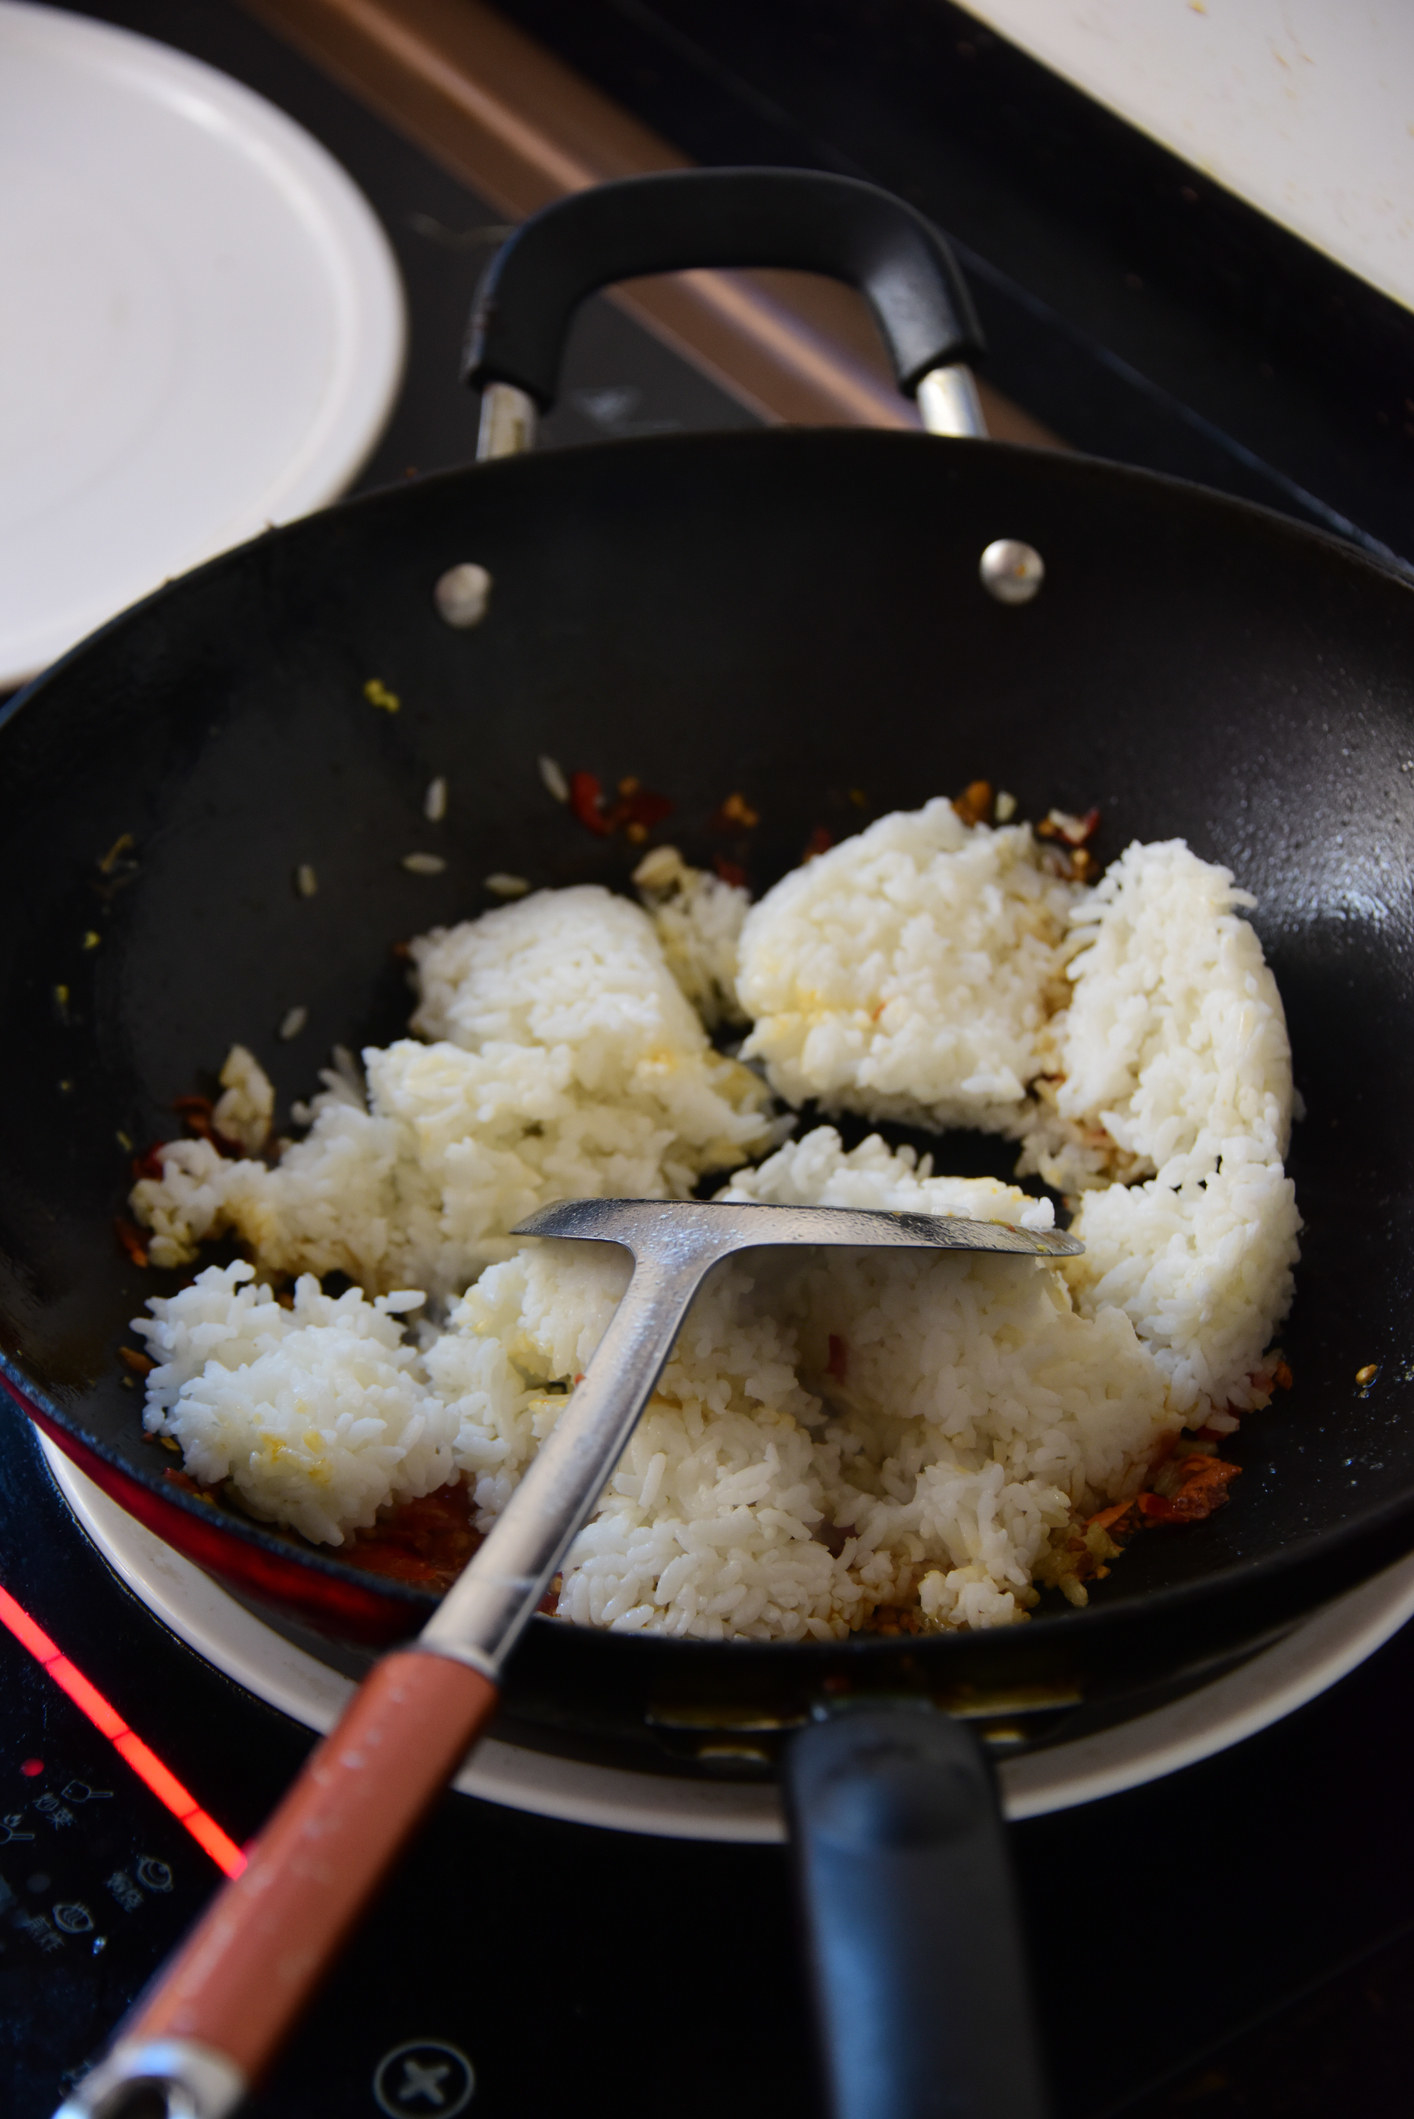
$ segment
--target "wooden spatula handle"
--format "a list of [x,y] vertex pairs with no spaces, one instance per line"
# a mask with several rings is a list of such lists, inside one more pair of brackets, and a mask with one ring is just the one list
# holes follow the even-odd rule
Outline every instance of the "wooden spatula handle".
[[254,1844],[243,1874],[226,1884],[122,2029],[121,2042],[187,2040],[229,2060],[248,2084],[260,2075],[395,1859],[452,1775],[497,1704],[497,1688],[481,1673],[446,1657],[413,1649],[390,1654],[376,1666],[333,1731],[320,1744]]

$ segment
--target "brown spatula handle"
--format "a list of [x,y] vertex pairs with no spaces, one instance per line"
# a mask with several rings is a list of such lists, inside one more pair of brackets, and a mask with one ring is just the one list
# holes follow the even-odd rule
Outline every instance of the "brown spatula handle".
[[121,2042],[187,2040],[227,2058],[249,2084],[269,2061],[392,1863],[450,1778],[496,1706],[497,1689],[487,1677],[446,1657],[413,1649],[391,1654],[376,1666],[333,1731],[319,1746],[255,1843],[244,1872],[226,1885],[122,2029]]

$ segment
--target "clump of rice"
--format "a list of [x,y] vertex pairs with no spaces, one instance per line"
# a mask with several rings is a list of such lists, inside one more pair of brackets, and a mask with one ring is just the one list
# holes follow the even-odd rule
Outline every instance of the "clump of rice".
[[357,1288],[332,1299],[311,1276],[298,1280],[291,1309],[283,1308],[243,1261],[209,1268],[175,1297],[150,1301],[151,1319],[134,1321],[157,1365],[148,1377],[146,1428],[179,1441],[186,1471],[204,1486],[230,1481],[247,1509],[259,1518],[291,1525],[313,1541],[341,1544],[351,1530],[372,1525],[380,1507],[431,1492],[453,1476],[454,1418],[423,1383],[417,1354],[404,1343],[399,1317],[423,1304],[420,1292],[396,1292],[368,1302]]
[[1041,1120],[1028,1135],[1020,1165],[1064,1192],[1162,1171],[1169,1183],[1203,1176],[1240,1143],[1242,1160],[1279,1164],[1287,1151],[1292,1113],[1291,1055],[1281,1000],[1253,928],[1238,913],[1257,901],[1235,887],[1229,870],[1199,860],[1182,841],[1132,845],[1072,908],[1070,922],[1075,948],[1066,969],[1073,996],[1049,1026]]
[[[907,1610],[930,1626],[991,1626],[1023,1618],[1084,1515],[1135,1493],[1184,1425],[1222,1432],[1271,1391],[1263,1357],[1289,1300],[1299,1221],[1282,1162],[1291,1115],[1290,1059],[1280,1001],[1230,876],[1174,844],[1131,847],[1094,891],[1049,874],[1026,826],[991,831],[934,802],[915,816],[892,817],[786,879],[740,925],[740,897],[663,850],[638,871],[654,917],[596,888],[542,893],[412,945],[421,997],[411,1037],[326,1074],[307,1137],[270,1166],[185,1141],[133,1195],[159,1264],[189,1259],[205,1235],[234,1228],[270,1272],[346,1272],[361,1285],[335,1303],[305,1278],[287,1312],[240,1267],[208,1272],[154,1310],[148,1422],[176,1438],[195,1477],[231,1480],[250,1508],[329,1541],[459,1471],[487,1528],[573,1396],[626,1283],[627,1262],[601,1247],[511,1240],[513,1222],[554,1196],[675,1196],[771,1144],[763,1085],[711,1049],[687,996],[720,1019],[736,991],[756,1019],[749,1043],[781,1093],[867,1113],[987,1127],[1023,1143],[1022,1164],[1079,1198],[1080,1259],[842,1252],[759,1254],[716,1275],[693,1309],[654,1397],[564,1570],[560,1612],[584,1623],[712,1638],[825,1638]],[[725,1197],[944,1213],[1052,1226],[1053,1204],[991,1179],[956,1179],[874,1136],[850,1152],[822,1125],[734,1177]],[[228,1115],[251,1145],[273,1111],[254,1060],[231,1055]],[[443,1306],[410,1343],[397,1320],[425,1295]]]
[[415,1285],[430,1296],[460,1294],[486,1263],[507,1255],[507,1230],[541,1203],[570,1196],[685,1197],[705,1172],[731,1167],[770,1140],[764,1086],[749,1069],[716,1053],[668,970],[645,912],[595,886],[539,894],[413,944],[421,1001],[412,1023],[428,1042],[408,1038],[364,1053],[366,1095],[343,1073],[326,1073],[307,1137],[286,1149],[277,1165],[225,1159],[206,1141],[178,1141],[163,1149],[161,1179],[140,1181],[131,1198],[157,1265],[189,1263],[202,1242],[229,1229],[249,1245],[263,1271],[347,1275],[371,1292]]
[[[1160,1373],[1127,1315],[1109,1304],[1079,1315],[1059,1274],[1047,1262],[1001,1255],[786,1253],[770,1261],[773,1306],[797,1328],[802,1380],[825,1396],[835,1415],[823,1438],[840,1450],[840,1471],[832,1492],[833,1521],[856,1532],[850,1565],[885,1605],[908,1604],[916,1592],[935,1624],[997,1624],[1017,1618],[1034,1601],[1028,1586],[1055,1533],[1073,1517],[1138,1490],[1156,1448],[1182,1425]],[[891,1153],[877,1136],[847,1155],[833,1129],[821,1128],[782,1149],[758,1170],[739,1173],[726,1197],[959,1215],[1049,1227],[1053,1209],[993,1180],[937,1177],[907,1149]]]
[[665,959],[674,978],[707,1027],[747,1021],[736,992],[739,936],[751,902],[745,889],[685,863],[676,848],[663,845],[644,857],[634,872],[633,881],[650,916]]
[[[1239,910],[1255,905],[1226,869],[1200,861],[1182,841],[1131,845],[1071,915],[1080,948],[1067,967],[1074,999],[1050,1026],[1054,1056],[1042,1118],[1025,1142],[1020,1167],[1082,1197],[1072,1226],[1087,1250],[1064,1269],[1082,1310],[1118,1304],[1145,1338],[1180,1411],[1223,1432],[1237,1425],[1233,1413],[1269,1401],[1262,1357],[1291,1300],[1300,1226],[1293,1184],[1283,1171],[1293,1104],[1291,1057],[1282,1003],[1256,934]],[[1116,1170],[1128,1183],[1104,1182]]]
[[1031,1118],[1026,1089],[1043,1067],[1045,1024],[1067,995],[1063,978],[1067,920],[1079,888],[1047,870],[1029,826],[969,826],[940,798],[917,812],[894,814],[788,875],[750,911],[740,936],[737,991],[754,1024],[742,1056],[763,1060],[771,1084],[786,1100],[933,1126],[979,1126],[1018,1138]]

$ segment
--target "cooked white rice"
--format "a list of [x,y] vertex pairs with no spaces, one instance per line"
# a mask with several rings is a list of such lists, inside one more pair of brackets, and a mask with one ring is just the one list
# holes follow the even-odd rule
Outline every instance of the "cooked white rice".
[[[935,1626],[997,1625],[1023,1617],[1077,1518],[1136,1493],[1182,1426],[1222,1431],[1272,1390],[1265,1353],[1288,1302],[1299,1221],[1282,1162],[1291,1110],[1290,1062],[1279,998],[1230,878],[1177,844],[1131,848],[1093,892],[1050,875],[1026,826],[991,832],[938,804],[888,819],[782,882],[744,921],[738,992],[756,1021],[749,1043],[781,1093],[867,1113],[984,1126],[1024,1142],[1023,1163],[1080,1197],[1076,1224],[1088,1251],[1064,1266],[1013,1257],[884,1253],[760,1254],[719,1274],[697,1302],[628,1450],[564,1568],[560,1612],[584,1623],[712,1637],[825,1638],[910,1607]],[[141,1326],[161,1364],[149,1382],[148,1426],[175,1437],[197,1479],[230,1479],[251,1510],[336,1544],[387,1505],[462,1473],[487,1528],[572,1395],[626,1283],[617,1251],[509,1238],[515,1220],[554,1196],[683,1196],[706,1171],[763,1151],[772,1130],[757,1077],[713,1052],[687,999],[725,1014],[741,907],[666,850],[639,873],[655,918],[597,888],[544,893],[416,942],[420,1037],[365,1051],[366,1097],[347,1066],[326,1075],[307,1136],[272,1166],[177,1142],[133,1198],[159,1263],[185,1262],[210,1233],[234,1228],[269,1273],[345,1271],[361,1286],[335,1303],[304,1278],[287,1312],[243,1268],[209,1269]],[[823,1125],[734,1176],[726,1197],[956,1213],[1050,1227],[1052,1204],[990,1179],[958,1180],[874,1137],[851,1152]],[[254,1060],[231,1055],[228,1133],[251,1144],[270,1111]],[[434,1308],[410,1342],[397,1319],[425,1294]]]
[[750,912],[741,933],[738,992],[754,1026],[742,1056],[763,1060],[772,1086],[787,1100],[938,1127],[976,1126],[1019,1137],[1031,1117],[1026,1091],[1043,1066],[1043,1032],[1050,1012],[1067,998],[1063,975],[1068,914],[1081,891],[1047,870],[1029,826],[967,826],[949,801],[938,799],[917,812],[893,814],[786,876]]
[[412,1023],[431,1043],[408,1039],[365,1051],[366,1097],[345,1074],[326,1073],[309,1132],[271,1167],[255,1160],[229,1161],[202,1139],[168,1144],[161,1178],[138,1183],[132,1206],[152,1235],[150,1257],[162,1267],[192,1262],[202,1241],[230,1229],[250,1246],[263,1271],[344,1273],[370,1292],[413,1286],[438,1297],[461,1293],[484,1265],[508,1253],[507,1231],[537,1206],[567,1196],[685,1197],[704,1172],[731,1167],[770,1139],[763,1085],[749,1069],[716,1053],[668,970],[646,914],[627,901],[588,886],[540,894],[413,943],[421,1000]]
[[710,1030],[722,1022],[735,1023],[747,1021],[736,991],[739,938],[751,902],[747,890],[685,863],[675,847],[654,848],[635,869],[633,880],[650,915],[667,965],[684,993]]
[[1286,1154],[1292,1115],[1291,1057],[1281,1000],[1255,932],[1237,912],[1257,902],[1234,886],[1230,871],[1198,860],[1182,841],[1132,845],[1070,912],[1074,952],[1065,973],[1074,988],[1067,1009],[1051,1018],[1042,1072],[1042,1116],[1026,1142],[1020,1166],[1067,1193],[1122,1175],[1127,1179],[1161,1172],[1168,1184],[1205,1176],[1225,1157],[1278,1165]]
[[176,1297],[150,1301],[151,1319],[134,1321],[157,1365],[148,1378],[146,1426],[179,1440],[187,1473],[206,1486],[230,1480],[247,1508],[259,1518],[290,1524],[313,1541],[339,1543],[350,1529],[372,1525],[381,1506],[427,1494],[453,1476],[454,1418],[422,1383],[416,1351],[404,1343],[399,1317],[424,1302],[419,1292],[398,1292],[367,1301],[357,1288],[336,1299],[323,1294],[313,1276],[298,1280],[291,1310],[282,1307],[243,1261],[208,1269]]

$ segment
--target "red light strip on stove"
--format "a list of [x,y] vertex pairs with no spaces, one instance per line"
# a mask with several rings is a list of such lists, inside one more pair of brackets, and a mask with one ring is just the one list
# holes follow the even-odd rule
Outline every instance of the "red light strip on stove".
[[0,1588],[0,1621],[114,1747],[128,1765],[189,1832],[206,1853],[229,1878],[241,1874],[247,1858],[155,1754],[130,1728],[109,1702],[7,1592]]

